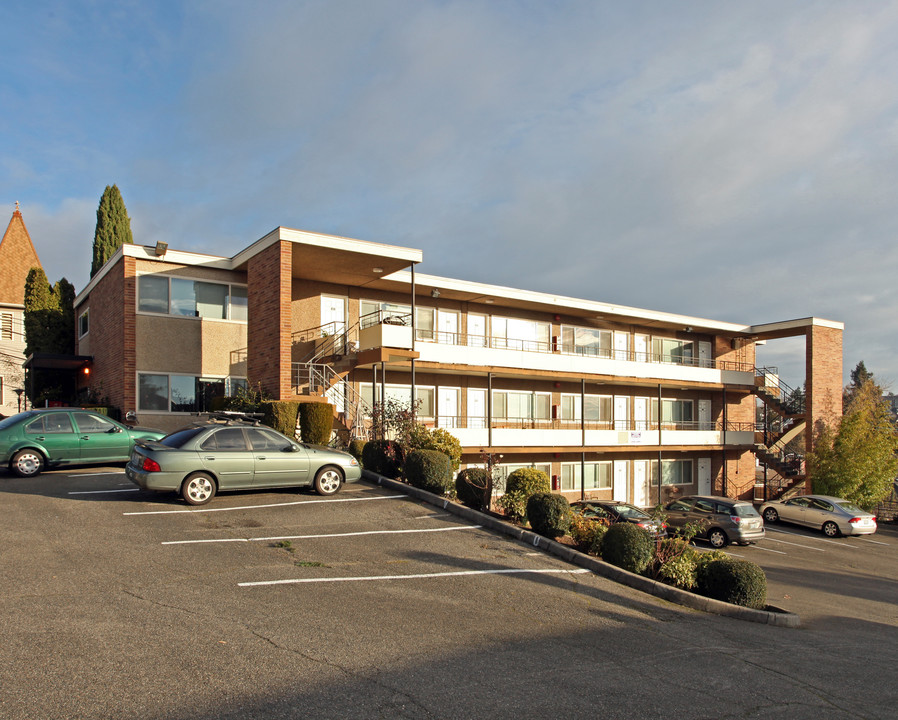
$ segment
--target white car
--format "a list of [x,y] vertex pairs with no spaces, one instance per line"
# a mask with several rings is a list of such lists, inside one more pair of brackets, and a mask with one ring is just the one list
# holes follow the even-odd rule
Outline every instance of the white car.
[[834,497],[821,495],[802,495],[783,501],[771,501],[762,505],[760,511],[766,523],[774,523],[782,521],[819,529],[829,537],[836,537],[840,535],[862,535],[875,533],[877,529],[876,517],[846,500]]

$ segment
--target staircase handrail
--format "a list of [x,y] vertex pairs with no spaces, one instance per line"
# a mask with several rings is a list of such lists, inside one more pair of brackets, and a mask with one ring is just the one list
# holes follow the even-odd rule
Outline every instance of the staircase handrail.
[[[795,390],[781,380],[776,367],[755,367],[755,376],[760,377],[764,379],[764,388],[777,388],[778,400],[789,414],[804,414],[806,405],[804,392]],[[771,378],[775,381],[773,383],[769,382]]]
[[372,414],[370,406],[352,384],[326,363],[310,362],[294,363],[299,366],[297,375],[304,371],[308,374],[309,389],[318,385],[330,389],[341,385],[344,392],[344,416],[348,422],[344,423],[352,430],[358,427],[365,428],[364,418]]

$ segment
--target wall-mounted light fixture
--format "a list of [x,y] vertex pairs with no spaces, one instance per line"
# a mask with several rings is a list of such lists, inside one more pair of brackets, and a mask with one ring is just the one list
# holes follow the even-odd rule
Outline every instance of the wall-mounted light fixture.
[[168,244],[164,242],[158,241],[155,247],[155,254],[157,257],[162,256],[167,252]]
[[441,294],[439,290],[435,288],[431,290],[431,297],[437,299],[435,298],[439,298]]
[[494,302],[494,300],[490,298],[488,298],[483,301],[487,304],[493,304]]
[[684,329],[685,332],[689,333],[693,332],[693,327],[691,326],[686,326]]
[[381,274],[384,272],[383,268],[379,267],[374,267],[373,269],[372,267],[372,272],[376,274]]

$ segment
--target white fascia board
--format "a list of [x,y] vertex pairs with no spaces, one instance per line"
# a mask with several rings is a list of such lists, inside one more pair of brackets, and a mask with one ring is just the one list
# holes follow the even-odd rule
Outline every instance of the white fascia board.
[[76,296],[74,303],[75,308],[82,303],[96,285],[118,262],[122,257],[128,257],[155,262],[162,264],[172,264],[188,266],[198,266],[229,270],[233,267],[232,262],[229,258],[205,254],[173,250],[167,250],[161,257],[155,253],[155,246],[147,246],[131,244],[126,244],[119,247],[116,251],[89,282],[87,286]]
[[809,317],[794,320],[755,325],[748,328],[748,333],[764,333],[798,329],[812,327],[822,327],[841,330],[844,330],[844,323],[813,317]]
[[[747,325],[717,321],[701,318],[636,308],[550,294],[427,275],[416,273],[415,278],[416,287],[420,285],[442,289],[455,290],[487,297],[554,306],[561,312],[566,308],[581,310],[600,315],[676,324],[724,332],[746,333],[750,329]],[[401,271],[390,275],[386,279],[411,284],[411,272]]]
[[398,259],[411,263],[420,263],[423,259],[423,252],[418,249],[409,248],[305,231],[282,227],[278,227],[233,257],[232,262],[235,268],[274,243],[280,241],[286,241],[296,244],[307,245],[361,254]]

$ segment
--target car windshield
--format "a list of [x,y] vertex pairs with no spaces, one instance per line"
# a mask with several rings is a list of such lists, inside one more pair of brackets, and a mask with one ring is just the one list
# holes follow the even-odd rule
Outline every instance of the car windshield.
[[626,519],[644,519],[649,517],[646,513],[633,506],[627,505],[618,505],[613,507],[620,516]]
[[866,514],[866,512],[857,506],[850,502],[846,501],[840,501],[835,503],[836,506],[849,513],[854,514]]
[[759,514],[751,504],[745,503],[733,505],[733,514],[741,518],[759,517]]
[[163,445],[173,448],[180,448],[206,428],[199,427],[197,428],[187,428],[177,431],[166,436],[159,441]]

